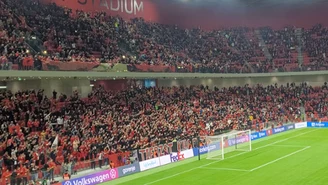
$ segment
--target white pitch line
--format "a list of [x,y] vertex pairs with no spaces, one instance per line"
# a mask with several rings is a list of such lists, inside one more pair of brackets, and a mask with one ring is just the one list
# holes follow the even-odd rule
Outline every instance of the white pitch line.
[[299,145],[271,145],[274,147],[283,147],[296,148],[302,148],[307,147],[309,146]]
[[249,172],[250,170],[241,169],[227,168],[213,168],[205,167],[201,167],[201,169],[205,169],[216,170],[220,170],[235,171],[240,171]]
[[291,153],[284,156],[276,159],[274,160],[259,166],[250,170],[250,172],[257,170],[266,166],[274,163],[281,160],[296,154],[305,150],[311,147],[312,146],[308,146],[304,148]]
[[[217,163],[223,160],[218,160],[220,161],[215,161],[201,166],[197,167],[184,171],[177,173],[173,175],[162,178],[148,183],[143,184],[146,185],[148,185],[168,179],[169,179],[176,176],[192,171],[200,168],[208,166],[212,164]],[[290,137],[274,142],[270,144],[265,145],[260,147],[258,147],[252,150],[253,151],[263,148],[273,145],[277,143],[283,142],[289,139],[290,139],[306,134],[316,131],[318,129],[314,129],[316,130],[313,130],[306,132]],[[238,154],[225,158],[226,159],[228,159],[236,157],[248,152],[243,152]],[[267,141],[265,140],[261,140],[258,142]]]

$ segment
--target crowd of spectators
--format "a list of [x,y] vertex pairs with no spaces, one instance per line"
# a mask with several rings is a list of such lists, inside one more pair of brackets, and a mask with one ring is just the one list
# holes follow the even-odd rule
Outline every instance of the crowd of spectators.
[[24,40],[20,37],[20,33],[25,31],[24,30],[19,24],[15,18],[15,17],[12,11],[6,8],[4,4],[0,3],[0,55],[1,53],[0,62],[0,69],[4,69],[5,70],[10,68],[10,64],[14,63],[21,59],[22,56],[26,57],[27,55],[27,47],[24,42]]
[[[295,26],[279,30],[274,30],[268,27],[260,28],[256,30],[244,27],[207,31],[200,29],[183,29],[175,25],[167,25],[145,21],[141,18],[132,19],[128,21],[116,16],[110,16],[103,12],[95,12],[91,13],[80,11],[73,11],[64,7],[60,7],[53,4],[47,5],[41,4],[36,1],[14,0],[15,1],[1,0],[2,10],[2,35],[8,35],[11,39],[1,40],[2,49],[2,56],[8,58],[13,52],[4,48],[15,48],[15,57],[24,57],[28,54],[24,39],[33,37],[42,41],[43,45],[31,47],[43,54],[46,50],[51,60],[59,60],[64,62],[75,61],[90,61],[120,63],[133,65],[144,64],[152,66],[174,66],[176,71],[183,72],[239,73],[244,72],[272,72],[279,68],[281,71],[302,70],[298,64],[297,49],[300,45]],[[310,64],[305,62],[303,70],[320,70],[326,59],[326,28],[320,25],[308,30],[303,30],[302,40],[304,44],[303,49],[305,56],[311,57]],[[265,46],[262,45],[257,33],[259,33],[264,42]],[[265,55],[264,47],[267,47],[270,57]],[[19,63],[19,60],[11,59],[10,63]],[[12,33],[18,33],[14,38]],[[36,66],[40,66],[39,62]]]
[[326,102],[328,92],[326,83],[321,87],[311,87],[304,83],[300,85],[292,83],[285,86],[272,85],[268,86],[257,85],[253,87],[249,86],[211,89],[203,86],[163,88],[143,88],[131,89],[118,92],[106,91],[101,87],[94,88],[87,98],[80,98],[77,92],[68,97],[63,94],[58,95],[54,90],[52,97],[43,96],[43,90],[33,90],[14,93],[3,91],[0,95],[1,104],[0,117],[1,122],[0,139],[2,144],[0,148],[0,164],[3,169],[2,176],[6,180],[7,171],[26,169],[32,180],[36,179],[35,173],[39,170],[53,178],[54,169],[57,165],[64,166],[70,166],[70,172],[74,172],[74,163],[81,161],[104,159],[105,164],[109,164],[108,155],[125,152],[157,145],[181,139],[188,139],[200,135],[211,135],[227,130],[246,129],[250,128],[259,130],[274,123],[284,123],[304,120],[306,116],[312,119],[324,119],[327,115],[328,106]]
[[313,29],[305,30],[304,30],[302,38],[303,40],[303,47],[307,54],[304,61],[304,66],[305,70],[327,70],[328,68],[327,62],[328,46],[327,42],[328,40],[328,32],[327,28],[321,25],[317,25],[312,28]]

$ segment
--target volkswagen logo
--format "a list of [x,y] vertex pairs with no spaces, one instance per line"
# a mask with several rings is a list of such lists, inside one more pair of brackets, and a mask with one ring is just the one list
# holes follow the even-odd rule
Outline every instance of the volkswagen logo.
[[66,185],[71,185],[73,184],[69,181],[67,181],[63,184]]
[[[117,177],[117,174],[115,170],[113,169],[111,169],[110,172],[110,176],[113,180],[114,179]],[[66,184],[65,183],[65,185],[66,185]]]

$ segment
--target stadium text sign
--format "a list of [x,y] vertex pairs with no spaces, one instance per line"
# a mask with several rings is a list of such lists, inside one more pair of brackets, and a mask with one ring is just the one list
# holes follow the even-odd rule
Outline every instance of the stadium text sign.
[[77,0],[77,2],[81,5],[87,5],[88,3],[88,1],[91,1],[93,7],[97,5],[100,8],[104,8],[111,11],[137,15],[138,12],[143,12],[144,10],[144,5],[143,1],[136,0]]
[[78,178],[67,181],[62,182],[62,185],[93,185],[98,184],[115,179],[119,177],[117,168],[113,169],[103,171],[93,174]]

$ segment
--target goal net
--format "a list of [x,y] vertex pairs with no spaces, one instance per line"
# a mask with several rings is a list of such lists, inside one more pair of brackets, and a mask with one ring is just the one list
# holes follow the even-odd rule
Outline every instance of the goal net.
[[225,156],[226,153],[237,151],[248,152],[246,151],[251,151],[251,132],[250,130],[247,130],[243,131],[233,131],[225,134],[214,136],[206,136],[205,138],[207,145],[208,148],[207,159],[223,160]]

